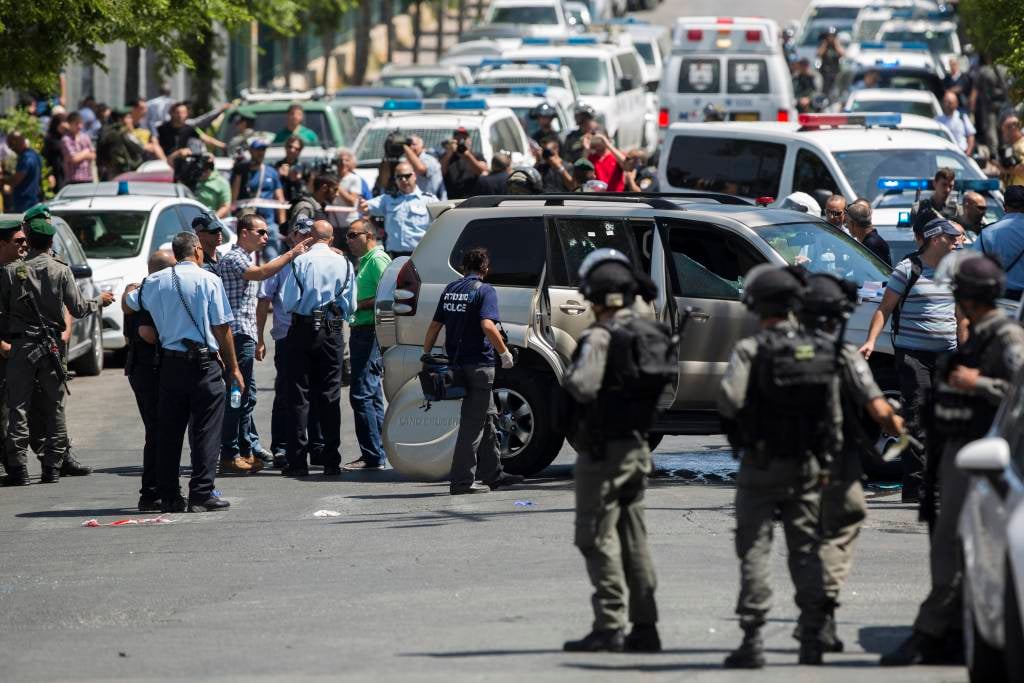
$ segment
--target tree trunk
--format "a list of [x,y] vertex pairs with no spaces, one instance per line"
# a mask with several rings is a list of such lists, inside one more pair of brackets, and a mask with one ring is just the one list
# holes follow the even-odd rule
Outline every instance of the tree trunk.
[[464,26],[466,15],[466,0],[458,0],[457,19],[457,31],[460,36],[464,30]]
[[393,54],[395,38],[393,19],[393,0],[382,0],[381,19],[386,28],[386,62],[390,64],[393,60]]
[[190,51],[195,68],[191,73],[192,112],[198,113],[204,113],[212,109],[216,86],[215,82],[219,75],[215,65],[215,59],[218,37],[211,27],[200,32]]
[[360,2],[360,13],[357,25],[353,71],[351,80],[352,84],[360,85],[364,83],[366,73],[368,65],[370,46],[370,33],[372,17],[372,11],[371,2]]
[[141,48],[134,46],[126,46],[125,86],[123,97],[124,103],[131,105],[134,99],[141,96],[140,77],[140,66]]
[[290,39],[284,38],[278,42],[281,50],[281,60],[282,74],[284,78],[284,89],[288,91],[291,87],[291,82],[290,78],[293,71],[293,64],[290,46]]
[[476,6],[475,19],[476,23],[480,23],[483,18],[483,0],[476,0]]
[[421,4],[422,0],[414,0],[412,7],[414,11],[413,20],[413,37],[412,60],[415,64],[419,64],[419,55],[421,40],[422,27],[421,16]]
[[320,83],[326,90],[330,90],[328,82],[330,65],[332,57],[331,54],[334,42],[334,29],[326,30],[321,38],[321,42],[323,57],[323,66]]
[[446,16],[446,8],[445,6],[446,0],[437,0],[437,15],[436,19],[437,23],[436,36],[437,41],[436,50],[436,61],[440,61],[443,52],[444,44],[444,27]]

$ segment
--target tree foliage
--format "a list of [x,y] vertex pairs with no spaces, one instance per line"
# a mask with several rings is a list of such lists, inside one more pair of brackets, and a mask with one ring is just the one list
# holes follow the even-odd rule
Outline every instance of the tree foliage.
[[118,41],[152,50],[165,65],[197,67],[192,58],[195,42],[212,33],[212,26],[222,25],[231,30],[256,20],[285,35],[293,34],[299,27],[299,17],[307,0],[100,0],[0,0],[0,62],[5,66],[0,72],[0,87],[44,93],[56,91],[61,70],[70,60],[106,68],[101,46]]
[[996,63],[1005,64],[1015,83],[1014,89],[1019,97],[1024,89],[1024,0],[960,0],[958,10],[963,25],[971,42],[981,54],[990,55]]

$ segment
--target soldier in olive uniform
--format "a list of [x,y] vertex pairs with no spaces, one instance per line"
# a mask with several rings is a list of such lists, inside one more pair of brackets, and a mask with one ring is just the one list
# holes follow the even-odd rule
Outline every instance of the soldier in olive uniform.
[[826,616],[820,545],[820,493],[837,444],[841,442],[842,417],[835,377],[836,360],[835,345],[803,332],[791,315],[801,307],[805,293],[806,274],[798,268],[765,265],[752,269],[745,281],[744,303],[760,317],[761,333],[738,341],[722,381],[718,405],[725,432],[742,459],[737,477],[735,546],[740,562],[740,592],[736,609],[744,635],[743,643],[723,662],[727,668],[760,668],[765,665],[763,642],[760,632],[771,606],[770,563],[773,527],[778,513],[785,532],[790,574],[795,587],[801,637],[799,664],[821,665],[823,648],[822,633]]
[[[633,394],[630,402],[622,397],[631,393],[615,386],[620,364],[611,360],[624,357],[608,325],[627,325],[637,315],[631,307],[640,288],[646,298],[654,298],[654,285],[649,281],[639,285],[628,257],[612,249],[600,249],[587,256],[580,268],[581,291],[592,304],[597,322],[585,332],[562,385],[577,405],[573,411],[579,418],[574,442],[580,450],[574,471],[576,499],[575,543],[583,555],[594,591],[592,599],[594,618],[592,631],[582,639],[564,643],[564,651],[614,651],[657,652],[662,648],[656,627],[657,609],[654,597],[656,578],[648,547],[643,504],[646,479],[651,471],[651,456],[646,439],[655,406],[641,414],[634,410],[641,401]],[[624,630],[628,619],[634,629],[625,637]]]
[[[893,436],[905,432],[904,421],[886,400],[874,379],[871,368],[854,345],[841,343],[839,356],[841,392],[843,411],[843,448],[833,462],[828,484],[824,487],[821,498],[822,542],[820,555],[824,568],[824,584],[826,599],[826,619],[822,637],[825,651],[842,652],[844,646],[837,633],[834,611],[839,604],[838,599],[852,566],[853,546],[867,513],[861,478],[863,474],[860,453],[865,448],[874,449],[874,441],[862,422],[865,417],[872,420]],[[799,317],[805,328],[822,334],[833,343],[838,343],[845,330],[845,323],[859,301],[856,284],[827,273],[809,275],[808,287]],[[799,640],[801,636],[799,627],[793,635]]]
[[[928,440],[939,445],[938,478],[941,483],[941,505],[932,530],[930,552],[931,590],[920,607],[912,635],[894,651],[883,656],[880,662],[883,666],[956,663],[960,655],[962,606],[962,561],[959,555],[958,522],[968,487],[968,477],[955,466],[956,453],[968,442],[983,437],[989,429],[1000,405],[1018,371],[1024,363],[1024,329],[997,307],[996,300],[1005,292],[1006,276],[996,259],[970,250],[946,257],[936,276],[950,278],[957,306],[969,322],[969,339],[956,352],[940,361],[936,373]],[[934,509],[923,503],[922,514],[929,521],[933,521]]]
[[65,327],[65,307],[76,317],[81,318],[112,302],[113,294],[104,292],[98,300],[83,300],[69,266],[57,259],[51,251],[55,230],[46,207],[40,205],[27,211],[23,219],[29,250],[24,260],[8,264],[0,273],[0,315],[6,316],[7,337],[11,345],[7,370],[6,397],[8,409],[7,453],[9,466],[4,485],[24,485],[28,483],[27,454],[30,439],[28,417],[33,400],[45,399],[46,433],[42,483],[55,483],[59,480],[62,461],[69,447],[64,416],[64,400],[66,371],[57,340]]
[[[10,345],[6,335],[6,315],[0,313],[0,480],[6,476],[6,466],[7,462],[6,451],[7,417],[7,410],[4,398],[7,358],[10,352]],[[26,240],[20,220],[0,221],[0,268],[20,259],[24,253]]]

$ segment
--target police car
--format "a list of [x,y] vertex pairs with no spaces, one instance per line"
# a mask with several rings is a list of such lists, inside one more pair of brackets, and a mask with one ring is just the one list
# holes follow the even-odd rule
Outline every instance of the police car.
[[429,98],[450,97],[459,87],[470,84],[472,76],[468,68],[455,65],[390,65],[383,67],[373,86],[385,88],[418,88],[422,97]]
[[866,112],[892,112],[933,118],[942,114],[942,109],[936,97],[930,90],[914,90],[902,88],[863,88],[851,92],[848,97],[844,106],[844,111],[861,113]]
[[955,144],[933,134],[899,129],[903,117],[897,114],[800,114],[798,123],[742,123],[674,124],[666,132],[657,176],[662,190],[714,190],[752,198],[766,197],[779,198],[796,191],[806,192],[823,203],[833,193],[842,194],[850,202],[861,196],[871,200],[880,194],[878,178],[893,176],[917,177],[934,173],[940,167],[951,167],[965,180],[986,180],[984,173]]
[[605,129],[618,147],[625,149],[644,146],[645,118],[647,104],[640,56],[631,45],[601,43],[599,37],[587,35],[573,37],[560,41],[526,37],[521,48],[504,53],[502,57],[515,60],[526,59],[548,59],[555,55],[572,71],[580,92],[580,101],[604,115]]
[[[190,230],[193,219],[206,211],[205,207],[193,198],[161,195],[132,194],[133,184],[127,183],[106,182],[80,186],[80,193],[92,187],[93,195],[59,199],[50,203],[51,214],[62,217],[78,240],[92,270],[94,283],[102,291],[109,291],[119,299],[127,284],[140,282],[148,273],[147,261],[152,252],[169,243],[177,233]],[[123,316],[120,305],[105,307],[102,312],[103,346],[106,350],[119,350],[125,347]],[[223,243],[219,250],[226,251],[235,240],[234,234],[225,226]]]
[[379,166],[384,156],[386,138],[396,130],[403,136],[416,135],[422,138],[426,149],[438,155],[457,128],[466,128],[470,135],[470,145],[477,159],[489,161],[495,152],[502,150],[510,152],[513,166],[525,163],[533,165],[528,138],[516,114],[509,108],[489,108],[486,102],[480,99],[428,100],[399,100],[386,102],[381,108],[378,117],[366,125],[357,138],[354,147],[358,174],[372,187],[377,177]]
[[574,101],[571,94],[564,89],[540,84],[536,85],[478,85],[459,87],[455,96],[482,99],[489,108],[509,108],[515,113],[527,134],[530,138],[539,128],[538,122],[532,115],[533,110],[541,104],[548,104],[557,113],[551,124],[561,139],[575,125],[573,121],[573,109]]
[[561,37],[567,36],[572,29],[564,10],[562,0],[491,0],[484,23],[529,27],[530,33],[538,36]]
[[[963,53],[955,22],[943,19],[940,19],[946,15],[938,14],[925,19],[894,19],[881,27],[876,39],[881,42],[919,42],[925,44],[930,52],[937,57],[943,69],[947,67],[950,59],[960,59]],[[896,12],[893,17],[902,16],[901,12]]]
[[[877,42],[861,43],[859,52],[849,51],[844,59],[843,67],[838,80],[841,92],[863,88],[893,88],[931,91],[938,99],[944,94],[943,77],[945,72],[928,50],[927,45],[920,42],[886,43]],[[865,75],[875,71],[879,77],[878,84],[865,84]]]
[[534,85],[539,84],[562,88],[571,93],[573,100],[579,100],[580,96],[579,88],[570,68],[562,64],[560,59],[519,59],[487,58],[482,60],[474,78],[474,84],[483,85]]
[[673,46],[659,90],[659,126],[663,128],[677,121],[704,121],[704,107],[712,105],[725,112],[728,120],[747,121],[787,121],[795,117],[795,101],[789,67],[780,45],[778,24],[768,19],[740,17],[686,17],[677,20],[673,36]]

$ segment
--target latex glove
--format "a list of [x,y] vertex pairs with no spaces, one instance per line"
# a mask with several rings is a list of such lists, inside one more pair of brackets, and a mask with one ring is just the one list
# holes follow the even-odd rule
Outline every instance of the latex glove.
[[501,365],[502,369],[511,369],[514,364],[514,360],[511,351],[507,350],[500,354]]

